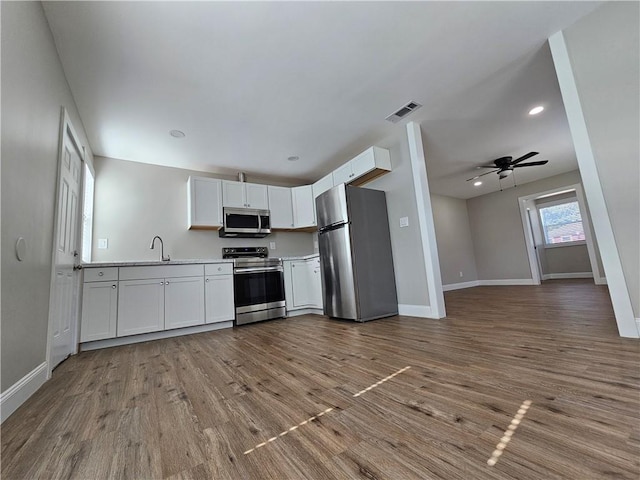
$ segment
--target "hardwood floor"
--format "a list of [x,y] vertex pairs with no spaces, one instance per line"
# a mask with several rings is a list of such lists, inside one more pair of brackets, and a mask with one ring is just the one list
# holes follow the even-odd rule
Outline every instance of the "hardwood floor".
[[[640,341],[619,338],[606,288],[586,281],[549,281],[538,287],[480,287],[446,293],[447,319],[437,320],[398,317],[360,324],[309,316],[266,322],[238,328],[83,353],[64,362],[54,373],[53,378],[2,425],[2,479],[72,478],[77,479],[408,479],[639,479],[640,471]],[[532,401],[494,467],[486,464],[525,401]],[[358,393],[406,367],[411,367],[355,397]],[[327,413],[300,424],[330,408]]]

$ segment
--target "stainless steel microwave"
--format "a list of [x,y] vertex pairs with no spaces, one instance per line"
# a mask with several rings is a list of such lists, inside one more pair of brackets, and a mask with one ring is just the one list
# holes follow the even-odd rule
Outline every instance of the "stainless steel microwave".
[[270,220],[270,211],[253,209],[223,207],[223,227],[219,232],[220,237],[253,238],[261,238],[271,233]]

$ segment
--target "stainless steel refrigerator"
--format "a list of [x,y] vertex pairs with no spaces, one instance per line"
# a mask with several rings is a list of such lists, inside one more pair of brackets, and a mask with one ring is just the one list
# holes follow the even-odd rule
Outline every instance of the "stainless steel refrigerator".
[[398,307],[385,193],[380,191],[341,184],[325,192],[316,198],[319,246],[325,315],[337,318],[366,321],[398,314]]

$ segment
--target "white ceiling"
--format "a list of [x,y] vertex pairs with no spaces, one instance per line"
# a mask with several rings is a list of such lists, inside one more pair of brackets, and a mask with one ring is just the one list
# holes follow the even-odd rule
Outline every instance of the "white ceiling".
[[[546,39],[599,5],[589,2],[73,2],[44,2],[44,8],[73,94],[95,155],[221,173],[244,171],[256,175],[313,181],[413,119],[422,123],[431,189],[438,193],[467,198],[498,189],[497,178],[488,174],[482,188],[473,188],[464,180],[477,174],[474,166],[504,155],[518,156],[534,149],[542,153],[532,160],[550,159],[549,165],[516,171],[519,184],[577,168]],[[411,100],[425,106],[399,124],[388,123],[384,118]],[[526,113],[536,103],[548,108],[539,117],[528,117]],[[186,138],[176,140],[167,133],[174,128],[186,132]],[[301,157],[297,162],[286,161],[292,154]]]

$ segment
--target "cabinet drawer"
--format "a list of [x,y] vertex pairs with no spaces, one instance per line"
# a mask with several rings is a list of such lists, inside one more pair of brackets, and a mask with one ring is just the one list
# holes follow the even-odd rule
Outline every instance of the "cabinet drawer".
[[174,277],[203,276],[204,270],[202,264],[191,264],[189,265],[169,265],[151,266],[129,267],[121,267],[119,274],[120,280],[131,280],[148,279]]
[[228,275],[233,274],[233,263],[221,263],[219,264],[205,264],[204,271],[206,276],[221,275]]
[[84,282],[109,281],[118,281],[118,267],[109,267],[107,268],[84,268]]

